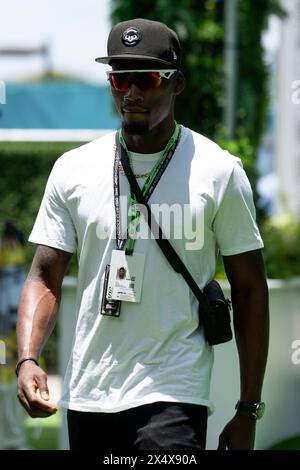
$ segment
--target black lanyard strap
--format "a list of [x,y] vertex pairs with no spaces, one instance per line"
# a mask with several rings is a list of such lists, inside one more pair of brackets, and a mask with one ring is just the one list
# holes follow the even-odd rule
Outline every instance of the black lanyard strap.
[[177,273],[181,273],[184,278],[198,300],[202,304],[206,304],[206,301],[200,289],[181,259],[176,252],[173,247],[163,233],[161,228],[157,222],[145,198],[142,193],[130,167],[128,160],[121,149],[121,160],[123,168],[130,185],[132,191],[135,195],[138,203],[143,205],[147,210],[147,221],[152,233],[159,236],[155,238],[157,243],[170,264]]

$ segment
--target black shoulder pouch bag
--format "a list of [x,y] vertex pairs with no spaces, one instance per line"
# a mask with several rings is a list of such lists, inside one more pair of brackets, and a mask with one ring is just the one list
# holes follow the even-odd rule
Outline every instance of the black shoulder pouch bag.
[[231,320],[230,313],[231,303],[229,299],[226,299],[220,285],[216,280],[213,280],[204,287],[203,293],[207,305],[205,314],[201,316],[201,302],[199,305],[199,313],[202,320],[206,339],[210,345],[214,345],[226,342],[232,340]]

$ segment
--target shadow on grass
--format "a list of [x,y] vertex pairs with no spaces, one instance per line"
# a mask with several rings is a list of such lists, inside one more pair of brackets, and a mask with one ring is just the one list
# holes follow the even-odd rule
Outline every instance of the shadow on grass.
[[33,419],[29,417],[25,419],[25,429],[27,445],[34,450],[55,450],[59,449],[59,432],[62,420],[61,414],[59,410],[55,415],[48,418],[39,418]]
[[300,450],[300,435],[297,435],[281,441],[269,448],[269,450]]

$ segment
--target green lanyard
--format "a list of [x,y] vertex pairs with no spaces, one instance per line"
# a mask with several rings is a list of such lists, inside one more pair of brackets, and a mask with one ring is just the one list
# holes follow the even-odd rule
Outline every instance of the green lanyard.
[[[136,208],[137,201],[135,196],[130,189],[130,199],[131,215],[128,230],[128,235],[129,237],[127,241],[126,252],[132,253],[133,251],[137,229],[138,225],[139,225],[140,213]],[[159,168],[170,149],[176,141],[179,135],[180,127],[175,120],[175,129],[163,152],[161,156],[155,164],[148,175],[142,189],[143,196],[146,196],[148,190]],[[129,163],[132,170],[132,164],[129,156],[129,152],[126,143],[122,134],[122,130],[120,128],[119,133],[119,140],[121,144],[127,152]]]

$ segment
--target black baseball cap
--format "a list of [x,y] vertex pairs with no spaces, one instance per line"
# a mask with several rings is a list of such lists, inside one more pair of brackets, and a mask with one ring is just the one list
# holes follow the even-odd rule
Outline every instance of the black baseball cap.
[[107,51],[108,55],[105,57],[101,57],[94,59],[98,62],[106,64],[110,64],[113,59],[119,61],[131,59],[144,61],[150,60],[169,67],[179,69],[181,61],[181,48],[177,34],[171,29],[161,22],[138,18],[131,20],[118,23],[111,30],[108,38],[107,47]]

